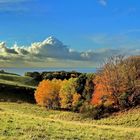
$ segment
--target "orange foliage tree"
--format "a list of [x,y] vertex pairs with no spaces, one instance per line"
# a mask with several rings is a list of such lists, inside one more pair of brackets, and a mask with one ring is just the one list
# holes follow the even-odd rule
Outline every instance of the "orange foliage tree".
[[126,59],[125,60],[122,56],[118,56],[116,57],[110,58],[108,62],[106,63],[105,64],[101,71],[96,75],[94,82],[96,86],[95,85],[95,90],[93,94],[92,103],[93,104],[98,104],[107,102],[111,104],[116,104],[118,107],[120,104],[120,99],[122,95],[122,93],[126,97],[133,94],[134,95],[136,89],[137,71],[138,68],[137,67],[138,62],[128,58]]
[[49,80],[44,80],[41,82],[40,83],[35,93],[35,98],[38,105],[44,106],[48,108],[58,108],[60,107],[59,98],[59,93],[62,83],[62,81],[61,80],[57,80],[55,79],[51,81]]

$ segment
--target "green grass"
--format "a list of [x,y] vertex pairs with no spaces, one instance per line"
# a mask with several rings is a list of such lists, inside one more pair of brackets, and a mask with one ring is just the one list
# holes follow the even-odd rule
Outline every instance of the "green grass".
[[120,113],[112,116],[108,118],[96,121],[91,119],[84,118],[81,114],[69,112],[48,110],[44,108],[29,104],[25,103],[19,104],[15,103],[1,102],[0,105],[0,140],[56,140],[64,140],[62,139],[69,140],[140,140],[140,108],[133,109],[127,112]]
[[31,87],[32,88],[33,87],[34,88],[37,83],[36,82],[33,78],[25,76],[21,76],[12,74],[6,74],[0,73],[0,83],[2,84],[13,85],[27,87]]

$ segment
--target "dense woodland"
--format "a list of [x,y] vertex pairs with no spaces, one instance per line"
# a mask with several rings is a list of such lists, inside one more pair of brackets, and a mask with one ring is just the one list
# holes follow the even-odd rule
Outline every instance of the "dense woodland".
[[[50,109],[61,109],[73,111],[80,112],[95,119],[99,119],[99,118],[108,116],[109,114],[123,109],[130,108],[136,106],[140,104],[140,57],[135,57],[125,58],[121,56],[116,56],[118,57],[113,57],[109,59],[97,73],[90,74],[76,73],[77,72],[71,73],[60,72],[37,74],[42,76],[43,81],[40,82],[35,93],[35,99],[38,105],[46,107]],[[32,77],[34,76],[30,73],[25,74]]]

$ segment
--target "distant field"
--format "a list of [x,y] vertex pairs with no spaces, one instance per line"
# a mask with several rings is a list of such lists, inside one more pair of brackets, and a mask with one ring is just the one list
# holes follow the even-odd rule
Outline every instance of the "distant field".
[[31,103],[35,102],[34,99],[34,93],[37,83],[33,78],[25,76],[20,76],[15,74],[7,73],[0,73],[0,101],[20,101],[33,102]]
[[61,140],[65,139],[72,140],[140,140],[140,108],[133,109],[127,112],[119,113],[118,115],[114,115],[108,118],[96,121],[82,117],[82,115],[75,113],[70,112],[46,110],[45,108],[39,107],[37,105],[33,105],[25,103],[21,104],[13,103],[7,103],[1,102],[0,105],[0,139],[11,140]]
[[22,76],[11,74],[6,74],[0,73],[0,83],[10,85],[22,86],[27,87],[33,87],[37,84],[34,80],[34,79],[30,77]]

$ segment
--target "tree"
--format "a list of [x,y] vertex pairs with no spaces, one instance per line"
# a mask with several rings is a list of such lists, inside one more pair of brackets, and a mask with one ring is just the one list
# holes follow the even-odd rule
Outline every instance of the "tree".
[[59,98],[59,93],[61,86],[62,82],[61,80],[57,80],[55,79],[51,81],[49,80],[44,80],[41,82],[40,83],[35,93],[35,97],[36,101],[39,105],[44,106],[48,108],[52,108],[55,109],[60,107]]
[[87,73],[89,74],[86,74],[86,81],[84,87],[84,89],[82,95],[84,99],[84,101],[89,102],[91,101],[93,92],[94,90],[94,82],[93,81],[95,77],[95,74],[91,73]]
[[81,104],[80,105],[81,95],[77,93],[74,93],[73,96],[72,103],[73,111],[79,111]]
[[108,100],[114,104],[118,107],[120,106],[120,99],[121,95],[125,93],[126,94],[130,96],[126,96],[124,97],[130,98],[131,95],[135,95],[134,94],[137,88],[136,87],[136,83],[138,75],[139,64],[140,62],[133,58],[125,58],[121,56],[116,56],[118,57],[111,57],[104,65],[101,71],[99,71],[95,78],[94,82],[96,86],[95,87],[95,91],[93,94],[93,96],[92,103],[95,104],[102,102],[103,103],[107,101]]
[[66,80],[64,81],[60,91],[59,97],[60,95],[60,100],[61,108],[68,109],[68,110],[72,110],[74,108],[77,103],[80,97],[81,96],[77,94],[79,93],[77,93],[75,87],[76,89],[76,80],[78,79],[74,78],[70,78],[72,79]]
[[82,94],[82,92],[83,92],[86,81],[87,77],[86,78],[86,74],[82,74],[77,78],[76,83],[76,89],[77,93]]
[[39,82],[40,80],[41,82],[42,78],[39,72],[27,72],[23,75],[31,77],[35,80]]

